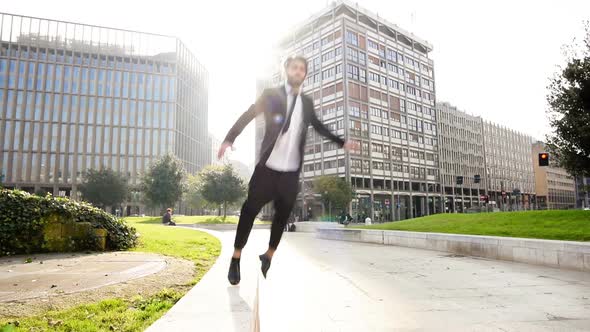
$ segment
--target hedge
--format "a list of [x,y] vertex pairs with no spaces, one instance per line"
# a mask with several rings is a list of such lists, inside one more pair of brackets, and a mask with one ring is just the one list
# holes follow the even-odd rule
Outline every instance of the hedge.
[[[67,198],[53,196],[48,194],[44,197],[33,195],[23,191],[15,190],[0,189],[0,256],[48,251],[44,246],[44,236],[43,231],[51,216],[59,215],[77,222],[89,222],[93,228],[101,228],[107,230],[107,248],[113,250],[123,250],[133,247],[137,244],[137,237],[136,230],[112,215],[87,203],[74,201]],[[97,249],[97,243],[91,238],[76,244],[76,250],[92,250]]]

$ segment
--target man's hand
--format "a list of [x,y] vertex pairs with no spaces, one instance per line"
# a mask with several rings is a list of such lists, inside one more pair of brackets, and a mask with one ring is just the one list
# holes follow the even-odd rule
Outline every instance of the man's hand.
[[344,143],[343,148],[346,151],[357,150],[360,148],[360,144],[358,142],[349,140]]
[[225,151],[229,146],[230,148],[232,147],[232,143],[226,141],[221,144],[221,145],[218,152],[218,159],[220,159],[224,156],[225,152]]

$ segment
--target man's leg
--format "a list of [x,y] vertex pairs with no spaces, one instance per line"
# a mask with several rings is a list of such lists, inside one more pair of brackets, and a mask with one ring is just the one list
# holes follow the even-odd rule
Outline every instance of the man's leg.
[[269,248],[266,254],[271,259],[277,248],[283,233],[283,231],[291,213],[295,202],[298,191],[298,183],[299,177],[297,173],[290,172],[292,173],[284,173],[281,175],[281,179],[279,183],[279,191],[277,199],[274,201],[275,207],[275,216],[272,223],[271,230],[271,235],[269,243]]
[[247,241],[257,214],[259,213],[263,206],[272,200],[274,191],[275,183],[277,179],[277,174],[266,168],[258,166],[255,170],[250,181],[247,199],[242,206],[238,225],[234,245],[234,258],[240,258],[242,248],[246,245]]
[[261,263],[261,270],[265,278],[270,267],[272,258],[277,248],[283,233],[285,225],[293,208],[298,190],[298,174],[293,172],[291,173],[285,173],[281,174],[278,184],[277,197],[274,202],[275,208],[275,216],[274,216],[271,228],[271,235],[268,250],[263,254],[259,256]]

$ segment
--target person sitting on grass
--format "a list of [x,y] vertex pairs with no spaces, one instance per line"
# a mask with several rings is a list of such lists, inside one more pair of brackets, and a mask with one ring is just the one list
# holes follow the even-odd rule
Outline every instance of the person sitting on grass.
[[162,218],[162,223],[165,225],[175,226],[176,225],[172,220],[172,209],[170,208],[168,208]]

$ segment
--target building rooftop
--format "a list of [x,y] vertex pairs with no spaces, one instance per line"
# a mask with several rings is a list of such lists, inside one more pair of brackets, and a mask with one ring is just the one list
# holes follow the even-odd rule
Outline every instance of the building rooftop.
[[331,4],[292,28],[290,33],[279,41],[279,45],[285,45],[309,31],[315,26],[320,25],[327,21],[331,18],[332,11],[335,10],[337,15],[343,13],[352,17],[356,17],[357,12],[359,16],[359,21],[377,29],[379,27],[380,31],[394,38],[396,33],[402,36],[397,39],[409,46],[413,46],[417,50],[425,54],[433,50],[432,44],[422,39],[379,16],[379,15],[359,6],[358,3],[353,4],[346,0],[339,0],[331,3]]
[[173,36],[116,28],[59,20],[14,14],[6,13],[0,13],[0,41],[7,43],[23,43],[31,46],[50,47],[56,47],[80,50],[86,48],[100,48],[102,52],[132,55],[154,55],[176,51],[178,39]]

